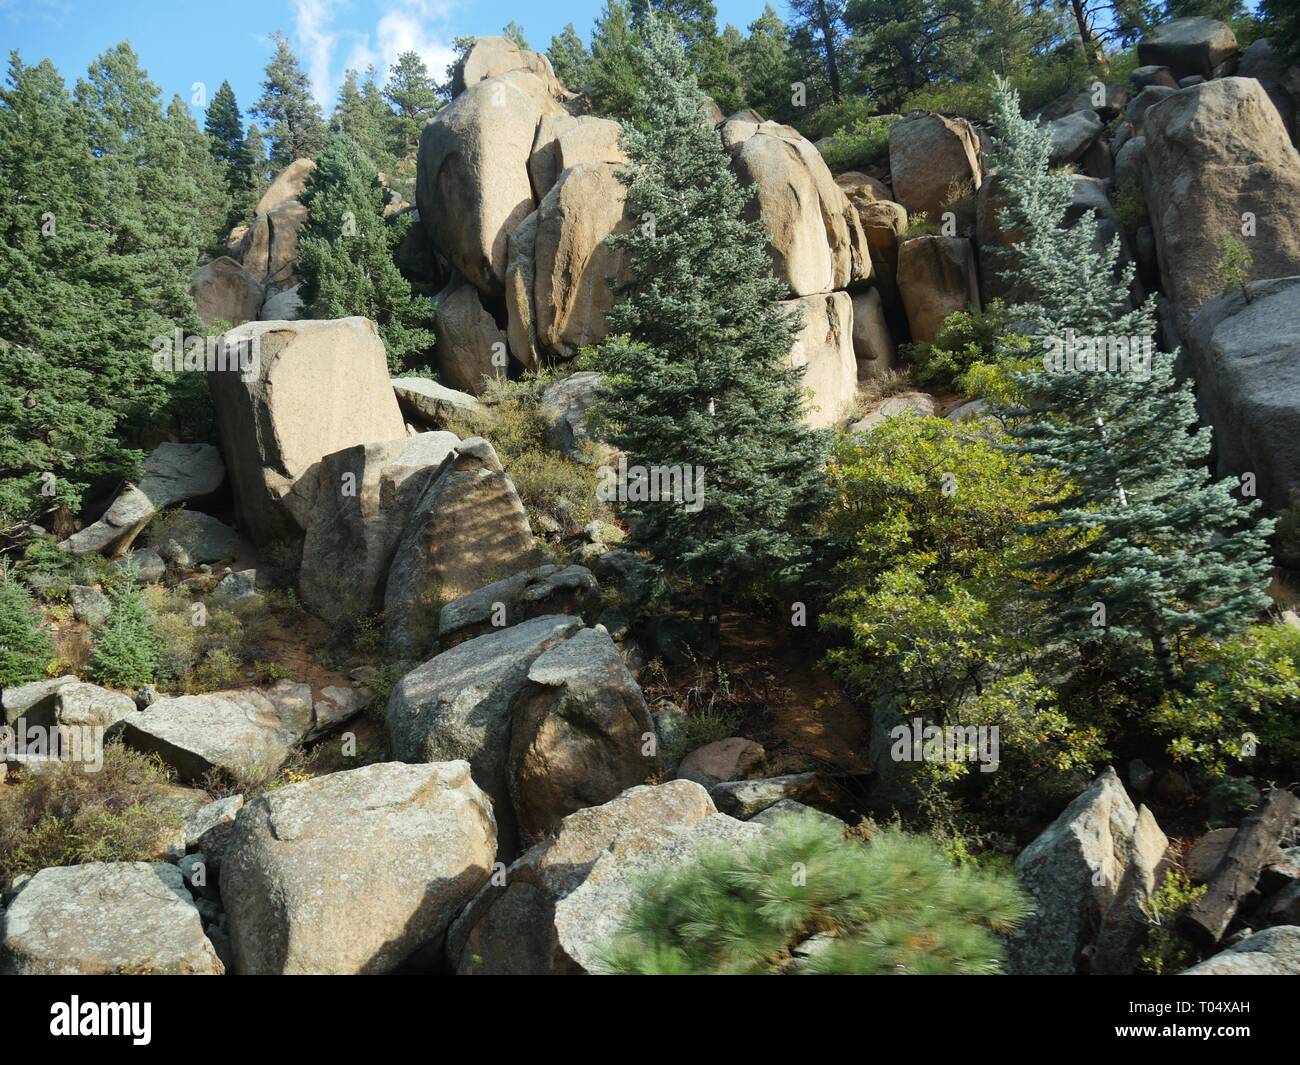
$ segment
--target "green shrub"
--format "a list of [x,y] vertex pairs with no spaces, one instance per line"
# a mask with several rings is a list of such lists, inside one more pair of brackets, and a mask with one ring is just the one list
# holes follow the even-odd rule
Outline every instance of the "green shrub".
[[831,172],[838,173],[853,170],[863,170],[887,162],[888,156],[890,128],[901,116],[892,114],[865,117],[857,120],[849,127],[830,131],[824,135],[832,136],[831,142],[823,147],[822,154]]
[[1133,234],[1139,228],[1149,222],[1149,214],[1144,194],[1140,185],[1135,181],[1128,181],[1118,186],[1113,199],[1113,204],[1122,226],[1128,234]]
[[179,817],[163,802],[170,779],[158,759],[125,749],[120,743],[110,743],[104,747],[102,766],[94,773],[78,762],[64,762],[39,773],[24,774],[0,803],[0,886],[18,875],[33,873],[43,868],[93,862],[146,861],[158,859],[167,836],[179,827]]
[[[1011,877],[951,865],[931,840],[889,829],[863,842],[816,818],[791,816],[778,821],[757,841],[739,849],[706,849],[686,866],[660,871],[640,883],[635,902],[603,955],[608,971],[620,974],[758,974],[784,971],[796,974],[983,974],[999,972],[1004,951],[995,933],[1012,929],[1029,910]],[[811,937],[820,936],[819,947],[802,956],[795,951]]]
[[49,633],[27,589],[4,571],[0,576],[0,688],[35,680],[45,675],[46,668],[54,656],[54,645]]
[[1244,764],[1254,776],[1272,770],[1290,779],[1300,761],[1300,629],[1284,624],[1254,626],[1224,642],[1198,641],[1187,649],[1183,673],[1191,682],[1186,691],[1170,691],[1148,716],[1150,726],[1167,740],[1169,752],[1176,761],[1192,763],[1219,777],[1227,772],[1230,763]]
[[1148,928],[1145,946],[1139,956],[1138,971],[1154,975],[1163,975],[1180,971],[1194,963],[1197,957],[1193,945],[1177,930],[1177,922],[1188,906],[1207,891],[1207,885],[1194,886],[1181,871],[1171,870],[1165,876],[1156,890],[1143,906]]
[[156,679],[165,662],[166,647],[156,628],[156,618],[139,589],[127,584],[110,593],[111,607],[108,617],[96,634],[89,669],[92,678],[112,687],[137,688],[148,684]]
[[1029,350],[1029,340],[1009,333],[1009,314],[1000,300],[993,300],[984,312],[960,310],[947,316],[934,340],[903,345],[901,355],[913,363],[916,380],[923,385],[949,389],[960,387],[962,379],[976,364],[996,365]]
[[938,235],[940,231],[939,225],[929,221],[927,212],[922,211],[909,215],[907,227],[903,239],[909,239],[922,236]]

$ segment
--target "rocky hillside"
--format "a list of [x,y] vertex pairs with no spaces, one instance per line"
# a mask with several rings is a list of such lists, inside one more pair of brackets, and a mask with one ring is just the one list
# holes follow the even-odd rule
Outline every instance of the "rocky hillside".
[[[1300,974],[1300,803],[1286,787],[1300,764],[1300,620],[1296,615],[1300,514],[1300,70],[1264,37],[1241,49],[1228,25],[1201,16],[1166,22],[1144,37],[1126,77],[1094,76],[1026,115],[1066,221],[1108,269],[1078,282],[1114,288],[1117,323],[1152,307],[1159,320],[1148,392],[1189,387],[1187,412],[1213,435],[1195,478],[1229,484],[1216,505],[1280,518],[1251,541],[1226,521],[1209,530],[1144,485],[1164,423],[1095,419],[1099,432],[1131,433],[1139,474],[1096,473],[1132,510],[1167,505],[1151,525],[1242,549],[1160,600],[1172,634],[1163,643],[1127,619],[1080,650],[1032,605],[1067,582],[1044,552],[1089,523],[1084,473],[1035,455],[1024,417],[1055,425],[1025,382],[1038,365],[1036,253],[1012,145],[1019,126],[916,110],[892,118],[885,155],[865,169],[835,172],[828,143],[748,109],[705,121],[761,245],[794,341],[774,373],[801,370],[802,428],[823,445],[826,488],[791,582],[769,555],[701,606],[699,571],[668,564],[649,518],[600,486],[629,463],[626,422],[657,413],[616,405],[638,376],[609,368],[622,302],[646,291],[636,238],[657,222],[633,207],[646,144],[561,81],[548,58],[502,36],[475,39],[414,150],[413,193],[378,175],[379,224],[403,227],[391,256],[407,283],[432,293],[428,365],[394,371],[390,324],[359,313],[311,317],[326,286],[301,246],[325,230],[307,206],[328,164],[302,157],[283,168],[189,283],[197,318],[214,332],[176,367],[204,377],[211,431],[157,433],[137,476],[106,496],[8,531],[0,616],[6,644],[0,760],[0,973],[592,973],[620,969],[610,945],[650,922],[666,873],[697,874],[718,851],[749,855],[793,837],[833,868],[889,845],[892,821],[923,840],[938,899],[949,877],[999,877],[970,909],[983,954],[893,961],[873,971]],[[717,963],[720,971],[816,971],[820,951],[837,972],[870,922],[801,898],[813,915],[756,961]],[[897,746],[912,722],[966,730],[932,775]],[[735,537],[761,509],[718,463],[702,481],[705,509],[736,499]],[[1116,611],[1145,563],[1121,537],[1115,597],[1075,605]],[[1074,575],[1110,564],[1083,537],[1061,552]],[[1248,608],[1215,596],[1248,569]],[[921,895],[933,923],[966,908]]]

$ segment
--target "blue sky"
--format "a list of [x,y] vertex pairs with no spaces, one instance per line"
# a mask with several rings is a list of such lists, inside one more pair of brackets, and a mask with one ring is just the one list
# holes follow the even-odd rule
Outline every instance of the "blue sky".
[[[270,52],[269,34],[283,28],[313,80],[314,90],[328,112],[345,69],[374,63],[383,75],[397,54],[409,48],[419,52],[440,79],[448,61],[454,36],[496,34],[512,18],[523,27],[531,45],[540,50],[570,21],[586,39],[604,0],[250,0],[0,0],[0,41],[5,57],[15,47],[27,63],[50,57],[69,84],[84,74],[92,58],[122,38],[130,41],[154,81],[169,99],[174,92],[190,100],[195,82],[203,83],[209,96],[223,80],[229,80],[244,111],[257,98],[263,69]],[[716,0],[720,27],[729,21],[743,29],[762,13],[765,0]],[[785,16],[784,0],[772,4]]]

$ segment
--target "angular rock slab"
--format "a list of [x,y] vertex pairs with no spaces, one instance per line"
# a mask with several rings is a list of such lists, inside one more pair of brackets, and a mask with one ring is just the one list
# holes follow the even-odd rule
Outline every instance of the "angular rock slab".
[[168,506],[215,493],[225,479],[226,469],[220,453],[212,445],[199,443],[162,443],[152,452],[143,465],[141,480],[138,485],[128,485],[118,496],[101,519],[62,542],[60,548],[78,556],[99,553],[119,556],[129,549],[140,532],[154,515]]
[[0,918],[0,975],[222,975],[225,969],[203,931],[202,922],[179,869],[171,864],[131,863],[98,863],[42,869],[26,882]]
[[835,291],[782,302],[779,306],[801,310],[804,324],[791,349],[791,365],[804,368],[802,386],[812,394],[802,416],[806,424],[818,428],[838,424],[856,397],[858,369],[854,348],[853,300],[847,292]]
[[309,686],[282,681],[270,690],[234,690],[156,700],[142,712],[124,720],[123,743],[145,753],[155,753],[186,782],[201,782],[206,774],[217,769],[236,775],[257,771],[271,772],[279,768],[312,726],[312,700]]
[[576,565],[562,567],[547,565],[524,571],[483,587],[444,606],[439,615],[438,644],[443,651],[469,639],[545,614],[568,614],[577,616],[595,607],[599,589],[598,582],[587,568]]
[[413,765],[384,762],[267,791],[238,812],[223,861],[220,879],[238,973],[370,974],[390,972],[422,951],[440,949],[447,926],[490,875],[496,851],[496,830],[490,801],[475,784],[465,762]]

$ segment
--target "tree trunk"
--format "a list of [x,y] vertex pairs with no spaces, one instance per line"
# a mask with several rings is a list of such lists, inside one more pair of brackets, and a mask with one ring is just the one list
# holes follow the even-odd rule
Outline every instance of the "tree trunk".
[[1076,23],[1078,34],[1078,39],[1085,58],[1089,58],[1103,70],[1109,72],[1109,65],[1100,41],[1096,36],[1089,22],[1084,0],[1071,0],[1071,7]]
[[837,59],[835,51],[833,25],[824,0],[818,0],[817,6],[818,22],[822,32],[826,56],[827,75],[830,85],[833,102],[837,103],[841,101],[842,96]]

